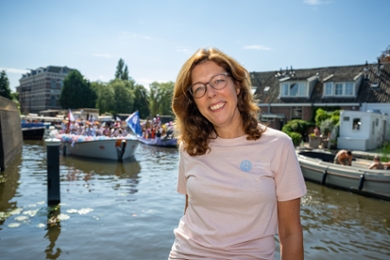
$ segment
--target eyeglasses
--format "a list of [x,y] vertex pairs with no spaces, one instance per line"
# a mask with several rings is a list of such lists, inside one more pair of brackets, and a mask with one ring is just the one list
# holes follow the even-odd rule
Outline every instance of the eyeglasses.
[[226,87],[227,85],[227,77],[230,75],[227,73],[222,73],[212,77],[210,81],[205,83],[199,82],[196,83],[190,86],[190,92],[194,98],[200,98],[204,96],[207,90],[207,84],[209,84],[213,89],[220,90]]

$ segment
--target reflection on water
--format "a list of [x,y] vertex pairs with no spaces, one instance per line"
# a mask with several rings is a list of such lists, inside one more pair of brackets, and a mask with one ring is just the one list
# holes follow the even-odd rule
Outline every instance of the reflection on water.
[[[6,183],[0,183],[0,259],[23,259],[26,255],[33,259],[166,259],[174,240],[173,229],[176,228],[183,211],[185,197],[176,193],[178,153],[176,148],[165,148],[142,145],[138,147],[134,158],[121,163],[75,157],[60,157],[61,204],[55,208],[46,207],[47,189],[46,152],[42,141],[29,141],[24,143],[22,152],[2,174],[6,177]],[[304,233],[305,255],[307,259],[390,259],[390,202],[371,198],[325,187],[307,182],[308,194],[302,198],[302,222]]]
[[46,258],[47,259],[56,259],[61,255],[62,251],[59,247],[55,248],[56,242],[57,241],[59,236],[60,236],[61,230],[60,219],[59,221],[58,216],[61,214],[60,207],[58,207],[50,210],[47,218],[48,220],[48,224],[46,230],[47,231],[44,237],[48,239],[49,240],[49,244],[45,250]]
[[311,259],[328,259],[329,256],[340,254],[343,257],[338,259],[385,259],[385,256],[390,256],[390,250],[388,246],[390,243],[390,202],[381,200],[373,199],[354,194],[325,187],[320,185],[307,182],[308,193],[302,200],[301,213],[305,239],[305,255]]

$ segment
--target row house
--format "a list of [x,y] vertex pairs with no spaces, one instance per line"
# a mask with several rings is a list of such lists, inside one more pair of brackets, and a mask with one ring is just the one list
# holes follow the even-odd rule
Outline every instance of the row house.
[[45,67],[40,67],[36,69],[30,69],[30,72],[23,74],[21,79],[19,80],[20,84],[16,89],[19,94],[20,109],[22,114],[34,113],[38,113],[39,111],[51,109],[61,109],[59,102],[64,79],[72,69],[65,66],[64,67],[58,66],[49,66]]
[[[270,127],[277,129],[282,129],[283,125],[292,119],[314,120],[314,114],[317,108],[363,111],[371,111],[390,114],[390,63],[380,63],[378,59],[378,63],[358,65],[302,69],[287,68],[283,70],[268,72],[251,72],[250,75],[253,87],[253,91],[256,98],[259,102],[258,105],[261,109],[261,121],[268,122]],[[390,131],[390,117],[388,116],[387,124]]]

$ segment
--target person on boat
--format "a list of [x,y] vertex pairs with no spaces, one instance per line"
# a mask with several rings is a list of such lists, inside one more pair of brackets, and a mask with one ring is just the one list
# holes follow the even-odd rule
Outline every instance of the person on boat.
[[95,135],[98,136],[102,136],[103,134],[103,128],[102,128],[100,123],[97,121],[95,121]]
[[110,127],[109,125],[105,125],[104,127],[103,134],[104,136],[109,137],[111,136],[111,132]]
[[174,230],[175,239],[169,255],[169,259],[273,259],[276,248],[274,236],[279,232],[280,254],[283,259],[303,259],[303,235],[300,219],[300,199],[306,192],[305,182],[297,158],[292,140],[283,132],[269,128],[258,121],[259,108],[251,92],[250,74],[240,63],[217,49],[199,49],[183,66],[175,83],[172,100],[172,108],[175,115],[175,129],[178,133],[179,155],[177,192],[185,195],[184,215],[180,220],[178,227]]
[[93,136],[97,135],[95,133],[95,131],[91,125],[91,124],[88,120],[84,130],[83,135],[88,136]]
[[61,124],[61,133],[65,133],[67,132],[68,124],[68,120],[66,119],[64,119]]
[[352,164],[352,152],[349,150],[341,150],[335,155],[334,162],[336,164],[344,165],[348,166],[351,166]]
[[369,167],[369,169],[378,169],[382,170],[385,169],[384,163],[383,165],[380,161],[380,157],[378,156],[374,156],[372,164]]
[[172,139],[173,137],[173,127],[172,122],[169,122],[168,124],[166,133],[165,138],[168,139]]
[[313,132],[317,138],[318,137],[320,136],[320,131],[318,127],[319,126],[316,126],[313,131]]

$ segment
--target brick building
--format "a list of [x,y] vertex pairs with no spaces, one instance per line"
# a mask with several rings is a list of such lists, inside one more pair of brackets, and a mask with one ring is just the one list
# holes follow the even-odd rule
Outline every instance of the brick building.
[[[315,109],[320,107],[324,108],[329,107],[337,109],[363,111],[370,110],[378,110],[382,113],[390,114],[390,63],[385,63],[381,64],[378,60],[379,63],[358,65],[304,69],[290,69],[268,72],[251,72],[250,74],[255,96],[259,100],[258,104],[262,111],[261,117],[261,121],[269,122],[270,127],[281,130],[284,124],[293,119],[312,120]],[[388,122],[390,122],[390,116]]]
[[72,69],[67,67],[53,66],[48,66],[46,67],[40,67],[33,70],[31,69],[29,73],[23,74],[21,79],[19,81],[21,85],[16,88],[19,95],[20,109],[23,114],[32,113],[37,113],[40,111],[50,109],[60,109],[59,100],[64,79]]

